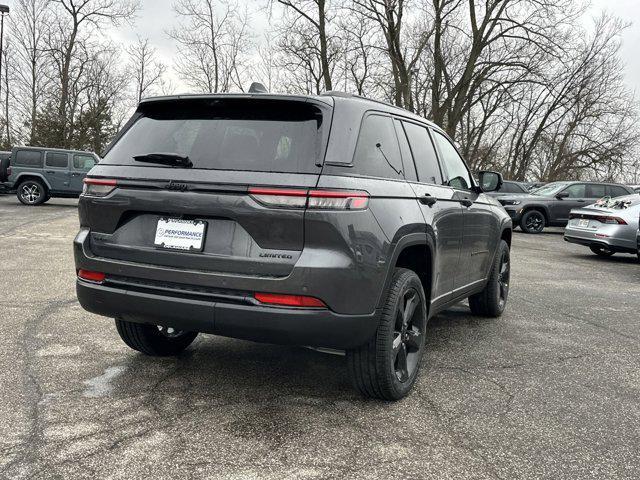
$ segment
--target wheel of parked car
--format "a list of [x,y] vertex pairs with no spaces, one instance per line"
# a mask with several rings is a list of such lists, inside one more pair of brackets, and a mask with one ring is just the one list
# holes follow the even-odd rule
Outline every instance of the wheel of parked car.
[[605,257],[609,257],[615,254],[613,253],[616,253],[612,251],[601,246],[597,246],[593,245],[589,247],[592,252],[599,256]]
[[47,191],[45,186],[38,180],[26,180],[19,184],[17,191],[17,196],[20,202],[26,205],[38,205],[44,203],[47,199]]
[[523,215],[520,222],[520,226],[522,230],[526,233],[535,234],[540,233],[543,231],[545,224],[545,218],[541,211],[535,210],[530,210]]
[[376,333],[368,343],[359,348],[346,352],[350,375],[355,386],[362,394],[368,397],[390,400],[399,400],[408,394],[416,380],[425,346],[425,332],[427,320],[427,306],[425,296],[420,279],[413,271],[397,267],[394,273]]
[[488,317],[499,317],[504,311],[508,297],[510,281],[510,250],[508,244],[503,240],[501,240],[487,283],[483,291],[470,297],[469,298],[469,305],[473,314]]
[[199,332],[191,332],[179,330],[164,326],[136,323],[119,319],[115,320],[117,330],[122,340],[131,348],[151,356],[168,356],[177,355],[188,347],[194,340],[197,336]]

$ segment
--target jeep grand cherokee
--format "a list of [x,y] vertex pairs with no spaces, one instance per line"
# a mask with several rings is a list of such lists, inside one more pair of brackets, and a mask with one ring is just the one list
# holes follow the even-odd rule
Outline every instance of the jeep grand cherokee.
[[145,100],[108,149],[103,161],[90,171],[79,206],[81,228],[74,242],[78,300],[87,311],[114,318],[119,335],[129,347],[149,355],[174,355],[188,347],[200,332],[265,342],[300,345],[344,350],[355,387],[366,396],[395,400],[407,394],[415,382],[424,349],[427,319],[451,305],[467,298],[473,314],[499,317],[505,308],[509,289],[509,251],[512,222],[501,206],[482,192],[500,188],[500,175],[481,171],[479,187],[451,141],[440,128],[400,108],[350,95],[331,93],[320,96],[292,96],[264,94],[177,96]]

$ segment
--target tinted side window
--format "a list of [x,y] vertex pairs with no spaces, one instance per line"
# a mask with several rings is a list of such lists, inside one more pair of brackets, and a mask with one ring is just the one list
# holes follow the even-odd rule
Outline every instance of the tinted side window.
[[94,157],[90,155],[74,155],[74,159],[73,161],[75,170],[76,169],[84,170],[88,171],[94,166],[96,162]]
[[362,125],[357,143],[353,162],[359,174],[370,176],[388,178],[402,178],[402,166],[399,147],[392,118],[379,115],[368,115]]
[[405,128],[418,173],[419,182],[435,184],[441,184],[442,180],[437,158],[433,144],[426,128],[410,122],[402,122]]
[[68,167],[68,155],[64,153],[47,152],[45,158],[45,166],[64,168]]
[[608,185],[609,192],[609,196],[614,197],[624,196],[629,194],[625,189],[619,186],[610,185],[609,187]]
[[42,168],[43,165],[42,160],[42,153],[38,151],[22,150],[17,150],[15,157],[12,161],[12,165],[21,166]]
[[461,189],[469,189],[472,185],[471,178],[464,162],[451,142],[443,135],[434,130],[434,139],[439,151],[448,176],[448,185],[454,188]]
[[569,198],[587,198],[586,195],[586,185],[584,184],[573,184],[565,189],[564,192],[568,193],[569,194]]
[[499,191],[499,192],[504,193],[523,193],[523,190],[519,188],[517,184],[510,182],[504,182],[502,186]]
[[400,121],[394,119],[394,123],[400,147],[404,169],[405,179],[409,181],[417,181],[418,178],[414,161],[405,132]]
[[592,184],[587,186],[587,192],[588,198],[601,198],[607,195],[606,190],[606,185]]

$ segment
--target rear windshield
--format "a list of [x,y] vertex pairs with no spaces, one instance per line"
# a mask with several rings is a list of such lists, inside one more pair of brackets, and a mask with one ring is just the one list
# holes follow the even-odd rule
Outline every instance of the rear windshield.
[[100,164],[123,165],[133,165],[166,168],[162,165],[136,162],[134,156],[155,153],[172,153],[189,156],[194,168],[205,169],[260,171],[295,173],[317,173],[321,164],[321,155],[323,116],[321,111],[315,106],[304,102],[236,99],[194,100],[183,100],[143,104],[137,115],[141,115],[107,153]]

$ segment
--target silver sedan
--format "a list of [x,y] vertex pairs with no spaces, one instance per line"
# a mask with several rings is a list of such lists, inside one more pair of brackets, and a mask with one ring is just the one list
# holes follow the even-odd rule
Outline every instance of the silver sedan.
[[602,256],[610,256],[616,253],[638,254],[638,236],[640,212],[640,195],[630,195],[613,199],[603,199],[592,205],[582,208],[571,210],[569,221],[564,234],[564,239],[569,242],[587,246],[596,254]]

